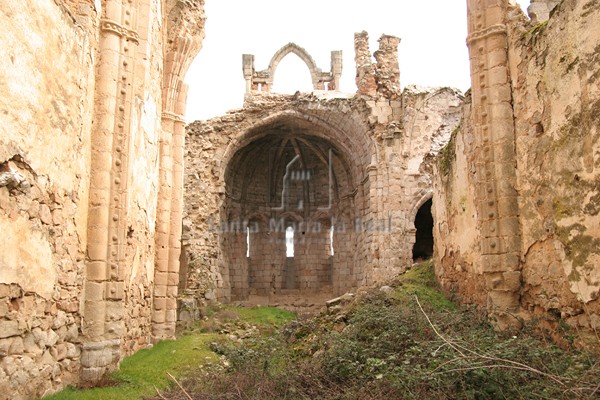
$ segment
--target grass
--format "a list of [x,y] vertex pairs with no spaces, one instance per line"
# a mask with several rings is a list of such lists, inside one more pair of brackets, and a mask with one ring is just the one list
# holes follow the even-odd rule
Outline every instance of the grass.
[[[234,399],[260,400],[299,399],[341,400],[346,399],[376,400],[399,399],[532,399],[564,399],[593,398],[600,390],[600,359],[596,353],[562,349],[526,330],[518,333],[498,333],[490,326],[485,315],[475,309],[455,305],[439,292],[432,263],[427,262],[416,266],[390,284],[395,290],[389,294],[382,293],[378,288],[357,295],[356,300],[335,313],[324,314],[312,319],[297,320],[269,336],[256,336],[241,342],[219,342],[215,349],[231,363],[228,369],[205,374],[185,381],[184,385],[193,398],[209,400]],[[185,400],[180,390],[172,390],[167,398],[174,400]]]
[[421,301],[436,310],[445,310],[447,311],[456,310],[456,304],[451,301],[441,293],[436,279],[432,261],[427,261],[417,265],[404,274],[399,277],[396,282],[397,286],[390,296],[392,298],[396,300],[408,302],[413,302],[416,295]]
[[[600,393],[600,354],[561,348],[526,329],[517,333],[499,333],[494,331],[484,314],[475,309],[456,305],[439,292],[432,262],[426,262],[416,266],[390,283],[394,290],[387,295],[377,288],[357,293],[353,301],[345,304],[339,310],[308,319],[297,319],[294,314],[272,307],[247,308],[219,306],[207,313],[210,317],[177,341],[160,343],[152,349],[138,353],[123,362],[121,371],[112,375],[120,386],[86,391],[68,390],[50,399],[89,399],[132,400],[154,395],[154,399],[185,400],[189,397],[173,385],[157,397],[153,385],[165,389],[170,383],[166,373],[172,372],[192,398],[207,400],[243,399],[250,400],[328,400],[449,399],[590,399]],[[212,334],[201,333],[209,324]],[[209,360],[218,362],[207,366]]]
[[[178,378],[184,378],[191,372],[196,372],[200,366],[219,362],[219,356],[210,349],[210,344],[223,339],[222,335],[214,333],[201,333],[194,331],[183,336],[176,340],[166,341],[161,341],[150,349],[144,349],[123,360],[119,370],[111,374],[108,380],[109,386],[90,389],[80,389],[72,387],[50,396],[44,397],[44,400],[134,400],[156,395],[155,387],[162,391],[167,389],[173,385],[173,381],[168,377],[167,372]],[[230,323],[238,321],[263,327],[279,327],[297,316],[293,313],[273,307],[257,307],[249,308],[226,306],[213,310],[209,310],[208,314],[224,323]]]
[[44,398],[44,400],[129,400],[140,399],[145,396],[151,396],[156,394],[155,386],[160,389],[166,389],[173,383],[166,373],[171,373],[176,376],[181,376],[187,371],[194,370],[201,364],[208,362],[216,362],[218,358],[207,346],[216,336],[204,334],[183,336],[177,340],[160,342],[151,348],[139,351],[133,355],[124,359],[119,370],[111,374],[110,379],[114,386],[89,389],[84,390],[71,387],[58,393]]
[[279,327],[296,318],[296,314],[289,311],[274,307],[259,306],[250,308],[240,307],[227,307],[227,309],[232,311],[240,316],[241,319],[249,323]]

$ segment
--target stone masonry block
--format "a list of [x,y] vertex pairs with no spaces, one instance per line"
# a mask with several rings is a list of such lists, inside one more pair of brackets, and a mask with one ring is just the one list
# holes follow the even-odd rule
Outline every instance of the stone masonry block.
[[506,218],[503,218],[498,221],[499,226],[499,230],[502,234],[515,235],[520,231],[520,225],[519,221],[517,217],[510,217]]
[[492,255],[505,253],[506,249],[504,247],[504,242],[501,238],[493,237],[488,238],[483,238],[481,241],[481,249],[483,255]]
[[500,84],[498,85],[490,86],[489,90],[489,94],[488,101],[493,105],[500,103],[510,103],[512,99],[512,94],[510,85],[506,84]]
[[498,290],[492,290],[488,292],[488,310],[511,311],[516,311],[519,306],[519,297],[518,292]]
[[489,69],[498,66],[506,65],[508,61],[508,57],[507,52],[504,48],[499,48],[488,53],[487,58],[487,68]]
[[158,297],[166,297],[167,295],[167,286],[165,285],[161,285],[155,284],[154,289],[154,294],[155,298]]
[[88,243],[87,251],[88,253],[88,257],[92,260],[101,260],[106,259],[107,247],[107,243]]
[[103,281],[107,279],[107,263],[103,261],[95,261],[89,262],[86,266],[86,279],[93,281]]
[[155,275],[155,285],[164,285],[166,286],[168,282],[168,276],[169,274],[165,272],[156,272]]
[[169,297],[176,298],[178,294],[178,286],[168,286],[167,289],[167,297]]
[[488,255],[482,255],[481,261],[482,269],[484,273],[503,272],[509,272],[517,270],[519,265],[519,258],[518,254],[512,253],[504,253],[506,254]]
[[21,334],[21,330],[19,329],[19,325],[18,321],[0,321],[0,338],[7,338],[13,336],[17,336]]
[[125,286],[124,282],[108,282],[107,284],[106,297],[108,299],[115,300],[119,300],[123,299],[125,290]]
[[175,286],[179,284],[179,274],[174,272],[169,272],[168,275],[168,281],[167,285],[171,286],[175,285]]
[[[517,199],[516,197],[507,197],[503,196],[498,199],[498,212],[501,217],[516,217],[519,213]],[[516,226],[513,224],[509,225],[510,226]],[[511,231],[513,232],[519,232],[518,231]],[[502,231],[505,232],[511,232],[509,231]]]
[[521,274],[518,270],[513,272],[505,272],[491,273],[485,274],[486,288],[491,290],[495,290],[517,292],[521,289]]
[[165,310],[163,309],[159,310],[154,310],[152,313],[152,322],[155,324],[162,324],[166,321],[166,317]]
[[99,337],[104,334],[104,328],[105,310],[103,301],[86,301],[84,306],[85,326],[86,334],[92,337]]
[[102,282],[90,282],[88,281],[85,286],[86,294],[86,300],[93,301],[100,301],[104,300],[105,288],[105,284]]

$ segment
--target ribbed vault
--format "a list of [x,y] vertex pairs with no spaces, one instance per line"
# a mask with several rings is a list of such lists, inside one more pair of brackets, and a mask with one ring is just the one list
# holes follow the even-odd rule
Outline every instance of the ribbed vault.
[[[234,147],[227,150],[224,159],[224,178],[226,197],[221,210],[221,225],[225,231],[221,236],[221,248],[233,299],[242,300],[254,296],[319,293],[333,293],[356,284],[356,272],[354,262],[357,245],[352,226],[354,218],[360,215],[362,196],[356,185],[362,180],[365,168],[361,161],[366,160],[365,147],[360,151],[347,137],[347,132],[289,113],[267,120],[244,133]],[[286,256],[289,252],[289,245],[294,247],[294,257]],[[288,234],[286,246],[286,230],[293,229],[293,239]]]

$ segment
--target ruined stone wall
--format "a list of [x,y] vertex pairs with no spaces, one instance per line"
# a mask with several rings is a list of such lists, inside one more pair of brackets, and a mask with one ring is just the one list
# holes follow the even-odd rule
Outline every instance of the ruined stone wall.
[[[183,113],[186,91],[182,81],[189,64],[201,46],[204,19],[202,1],[91,1],[61,1],[4,2],[0,7],[0,20],[8,27],[0,33],[0,56],[6,61],[0,74],[0,230],[3,236],[0,246],[0,399],[34,398],[81,380],[92,384],[117,367],[123,357],[152,342],[173,336],[175,320],[181,221],[183,139]],[[176,281],[163,280],[167,274],[160,275],[164,254]],[[159,186],[171,189],[159,196]],[[167,232],[166,244],[158,235]]]
[[[554,11],[551,18],[545,23],[523,29],[515,25],[511,45],[514,52],[513,76],[515,80],[514,99],[519,200],[522,230],[522,258],[523,284],[521,303],[523,311],[539,319],[553,333],[567,337],[575,332],[581,332],[575,340],[583,343],[590,338],[597,343],[597,333],[600,328],[600,195],[600,28],[596,22],[600,17],[600,1],[580,1],[564,0]],[[571,331],[559,332],[561,323],[566,323]]]
[[436,88],[436,89],[408,86],[402,93],[403,113],[403,132],[395,138],[384,137],[382,149],[382,162],[385,166],[386,179],[389,184],[388,199],[384,205],[385,210],[391,215],[399,229],[399,235],[394,235],[392,241],[386,244],[386,251],[384,257],[396,272],[400,272],[403,266],[412,262],[412,252],[415,241],[415,218],[420,207],[432,197],[433,176],[432,159],[448,142],[453,131],[459,123],[463,96],[459,91],[449,88]]
[[[41,393],[76,381],[79,373],[81,312],[84,272],[90,162],[90,140],[94,87],[93,48],[96,38],[84,30],[77,29],[71,14],[52,2],[30,1],[4,1],[0,6],[0,21],[4,27],[0,32],[0,56],[3,64],[0,74],[0,198],[0,378],[0,399],[18,399],[24,393]],[[90,23],[98,23],[94,10]]]
[[[284,235],[285,223],[296,225],[296,254],[294,260],[298,269],[298,284],[317,290],[315,277],[322,274],[323,265],[328,263],[329,229],[330,218],[343,219],[342,213],[347,209],[351,212],[346,224],[352,224],[355,213],[347,206],[351,200],[347,196],[359,199],[362,193],[354,193],[356,182],[365,182],[364,166],[372,157],[361,150],[372,147],[364,133],[364,122],[359,117],[360,111],[350,104],[340,104],[340,100],[319,101],[309,95],[295,99],[290,96],[268,96],[247,104],[245,108],[206,123],[194,123],[188,127],[188,152],[186,168],[186,211],[193,226],[189,241],[190,271],[187,286],[188,291],[207,295],[208,300],[214,298],[216,288],[219,299],[230,300],[233,293],[245,295],[254,284],[255,293],[265,295],[272,287],[273,273],[276,289],[286,289],[284,268],[286,264]],[[306,153],[305,166],[316,173],[306,183],[311,189],[312,198],[304,199],[303,183],[292,184],[284,199],[281,194],[283,175],[286,163],[281,161],[277,171],[269,171],[269,155],[276,156],[279,148],[286,146],[271,135],[280,126],[310,135],[301,137],[297,143]],[[319,207],[328,206],[328,185],[325,165],[328,161],[328,143],[344,153],[334,156],[333,166],[340,183],[348,184],[348,176],[362,172],[361,177],[335,195],[333,209],[320,212]],[[339,276],[344,276],[343,288],[356,286],[356,278],[352,262],[342,259]],[[246,230],[244,220],[253,229],[257,224],[259,232],[251,232],[250,245],[250,259],[246,258]],[[308,206],[301,210],[296,208],[298,198],[313,205],[311,210],[307,215]],[[353,146],[357,159],[348,161],[345,149],[349,146]],[[284,223],[272,233],[264,229],[280,222]],[[321,222],[320,232],[311,232],[312,224]],[[336,126],[344,127],[344,132],[329,131]],[[287,201],[294,201],[292,212],[287,209]],[[340,249],[347,245],[346,239],[340,239]],[[354,235],[353,227],[348,227],[348,235]],[[302,265],[311,266],[301,274]],[[313,245],[319,246],[319,251],[314,251]],[[215,196],[204,196],[210,192]],[[310,257],[321,257],[319,261]],[[286,206],[279,210],[283,202]]]
[[[505,236],[515,235],[521,238],[518,243],[507,244],[507,252],[517,252],[514,275],[499,275],[490,264],[481,241],[485,236],[487,212],[477,204],[486,193],[486,187],[478,184],[478,176],[485,173],[486,147],[480,147],[482,131],[476,128],[487,115],[473,106],[466,106],[460,130],[438,161],[439,178],[435,186],[435,223],[437,273],[446,288],[457,292],[465,300],[490,307],[495,301],[489,297],[490,290],[503,293],[505,310],[520,319],[532,319],[558,340],[574,341],[578,345],[597,344],[600,284],[597,204],[598,182],[598,141],[600,96],[598,81],[598,45],[600,33],[596,23],[600,15],[600,2],[564,0],[555,8],[546,22],[530,23],[514,8],[506,6],[501,14],[507,39],[503,59],[504,70],[494,71],[495,77],[509,83],[509,93],[490,89],[487,99],[507,98],[513,113],[514,140],[491,146],[492,154],[509,162],[515,178],[511,185],[517,196],[518,218],[501,227]],[[473,90],[481,97],[478,71],[472,74]],[[491,122],[488,128],[497,135],[503,124]],[[492,193],[487,202],[499,201],[503,195]],[[487,296],[482,296],[482,282],[485,278]],[[505,193],[513,192],[507,186]]]
[[458,293],[464,303],[486,304],[487,298],[485,282],[480,278],[483,274],[479,240],[481,233],[476,206],[476,186],[474,182],[475,167],[473,130],[470,123],[471,113],[471,98],[468,92],[463,106],[462,119],[447,145],[441,152],[436,161],[433,183],[434,251],[437,278],[448,293]]
[[[415,242],[414,221],[418,208],[432,196],[431,158],[446,144],[459,119],[462,95],[452,88],[432,89],[410,87],[392,100],[384,93],[398,86],[385,84],[380,75],[382,91],[348,98],[312,95],[263,95],[250,98],[244,108],[212,120],[192,123],[188,128],[186,163],[186,226],[190,227],[184,242],[189,260],[189,270],[185,293],[201,302],[216,298],[226,301],[247,299],[253,295],[301,294],[314,299],[317,293],[331,296],[385,279],[403,270],[412,263],[412,248]],[[288,194],[293,198],[313,204],[326,202],[327,174],[317,174],[327,155],[326,146],[333,148],[334,201],[329,211],[318,211],[316,206],[308,215],[303,209],[292,212],[273,211],[281,202],[281,178],[284,171],[273,171],[269,150],[294,153],[295,147],[304,156],[306,169],[317,172],[307,184],[310,199],[303,199],[302,184],[290,186]],[[280,217],[292,224],[302,220],[305,229],[296,232],[296,254],[293,260],[285,258],[284,229],[268,231],[270,223]],[[333,244],[334,256],[329,255],[329,229],[332,222],[334,226]],[[250,228],[250,257],[246,257],[246,225]],[[380,61],[397,73],[397,69],[389,67],[390,61],[380,54]],[[286,137],[299,142],[293,146],[280,139]],[[318,223],[320,231],[315,231],[309,223]],[[397,53],[391,52],[388,57],[397,58]]]

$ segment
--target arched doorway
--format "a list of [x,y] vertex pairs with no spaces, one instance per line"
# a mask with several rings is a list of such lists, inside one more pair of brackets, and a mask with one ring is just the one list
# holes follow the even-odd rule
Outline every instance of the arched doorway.
[[416,214],[414,224],[416,229],[415,242],[413,248],[413,261],[425,260],[431,258],[433,255],[433,249],[434,245],[433,238],[433,219],[431,210],[432,208],[432,199],[429,199],[420,207]]

